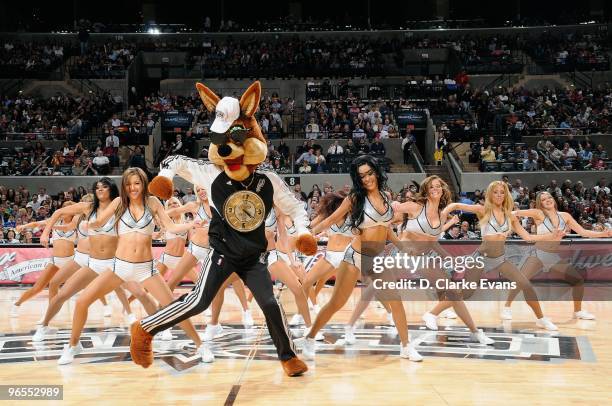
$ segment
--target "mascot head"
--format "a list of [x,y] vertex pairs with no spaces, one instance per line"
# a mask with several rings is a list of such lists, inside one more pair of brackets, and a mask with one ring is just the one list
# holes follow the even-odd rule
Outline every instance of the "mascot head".
[[256,81],[247,89],[239,100],[232,97],[225,97],[221,99],[212,91],[202,83],[197,83],[196,87],[205,106],[209,111],[215,114],[215,118],[211,128],[211,142],[208,155],[210,161],[223,168],[226,174],[233,180],[239,181],[246,180],[258,165],[264,161],[267,155],[267,145],[258,123],[254,116],[259,106],[261,94],[261,87],[260,82]]

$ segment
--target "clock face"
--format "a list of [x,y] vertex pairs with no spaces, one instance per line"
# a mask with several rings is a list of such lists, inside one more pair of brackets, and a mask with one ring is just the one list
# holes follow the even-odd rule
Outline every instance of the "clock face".
[[247,232],[252,231],[261,225],[265,217],[265,208],[263,200],[256,193],[249,191],[238,191],[229,196],[224,205],[224,216],[231,227],[240,232]]

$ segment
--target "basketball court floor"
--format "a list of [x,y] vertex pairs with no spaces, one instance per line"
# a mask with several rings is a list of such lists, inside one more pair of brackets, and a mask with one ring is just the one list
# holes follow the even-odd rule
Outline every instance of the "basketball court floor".
[[[426,357],[422,364],[399,358],[399,339],[384,310],[373,302],[358,325],[356,345],[346,347],[343,340],[344,325],[359,297],[358,288],[346,306],[323,331],[326,340],[318,344],[316,361],[308,361],[310,371],[302,377],[289,378],[282,371],[258,307],[252,304],[255,327],[246,330],[240,323],[240,305],[232,290],[228,290],[221,320],[225,332],[210,344],[217,358],[213,364],[205,364],[197,361],[190,341],[180,329],[173,329],[174,341],[155,341],[155,364],[146,370],[132,363],[129,354],[129,337],[117,298],[109,295],[115,311],[112,318],[104,318],[98,301],[90,310],[90,317],[81,341],[86,350],[70,365],[58,366],[56,362],[69,338],[74,301],[65,307],[51,324],[58,332],[41,343],[32,344],[31,337],[47,301],[46,292],[24,304],[19,318],[8,318],[10,303],[24,290],[4,287],[0,292],[0,378],[2,384],[63,385],[63,400],[48,403],[67,404],[100,403],[104,404],[297,405],[357,404],[362,405],[461,405],[612,404],[608,388],[612,371],[612,302],[586,302],[583,307],[597,316],[597,321],[578,321],[571,318],[572,308],[570,302],[543,302],[544,313],[560,327],[558,334],[536,329],[534,316],[523,301],[514,302],[512,322],[503,322],[498,318],[502,302],[468,302],[475,322],[497,341],[493,347],[467,342],[467,331],[459,320],[440,319],[438,332],[426,330],[420,317],[434,302],[405,302],[411,339],[418,342],[418,351]],[[280,297],[287,315],[291,316],[296,310],[291,292],[283,290]],[[201,333],[208,318],[202,314],[192,319]],[[319,297],[322,304],[330,297],[333,288],[325,288]],[[136,315],[144,316],[142,306],[134,304]]]

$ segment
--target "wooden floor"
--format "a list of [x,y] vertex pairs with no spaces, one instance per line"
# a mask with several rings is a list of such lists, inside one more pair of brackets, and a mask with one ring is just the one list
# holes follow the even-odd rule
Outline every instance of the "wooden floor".
[[[514,303],[514,321],[502,324],[498,316],[501,304],[491,302],[469,303],[476,322],[497,340],[494,349],[466,343],[462,322],[442,319],[437,333],[424,330],[420,315],[433,304],[421,302],[405,304],[412,338],[419,341],[419,350],[426,358],[421,364],[398,358],[397,334],[387,324],[385,312],[372,302],[357,333],[358,343],[351,347],[343,345],[341,324],[347,320],[356,301],[357,294],[324,331],[326,342],[320,345],[316,361],[308,363],[311,370],[303,377],[289,378],[284,375],[265,330],[256,327],[248,332],[241,328],[238,302],[232,291],[228,290],[222,320],[227,326],[225,335],[215,340],[213,347],[217,359],[212,365],[195,362],[190,348],[176,348],[188,343],[181,330],[172,330],[176,338],[172,343],[157,342],[155,365],[145,370],[129,361],[129,337],[121,319],[119,302],[113,297],[115,313],[111,319],[103,319],[99,302],[92,307],[87,327],[91,328],[82,338],[86,350],[73,364],[60,367],[55,363],[69,334],[71,306],[66,306],[51,325],[60,329],[57,337],[34,347],[30,339],[47,299],[46,292],[23,305],[19,318],[8,318],[9,305],[23,290],[3,288],[0,292],[0,384],[64,384],[64,399],[56,404],[113,403],[155,404],[316,405],[339,404],[483,405],[518,404],[533,405],[612,404],[610,381],[612,374],[612,302],[585,303],[585,308],[598,316],[597,322],[571,320],[571,303],[551,302],[543,303],[544,312],[561,328],[558,336],[536,329],[532,313],[523,302]],[[283,291],[281,299],[288,316],[296,312],[289,291]],[[263,318],[257,306],[253,304],[253,312],[257,325],[261,326]],[[322,304],[329,298],[332,289],[326,288],[320,296]],[[195,318],[199,330],[203,329],[204,315]],[[143,315],[139,304],[136,312]]]

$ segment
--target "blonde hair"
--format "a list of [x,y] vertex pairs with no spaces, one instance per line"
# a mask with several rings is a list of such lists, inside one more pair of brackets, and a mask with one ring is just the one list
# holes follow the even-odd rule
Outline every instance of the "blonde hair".
[[201,205],[203,203],[201,200],[197,191],[199,190],[197,189],[205,189],[206,193],[207,193],[206,189],[194,183],[193,186],[193,190],[196,197],[196,202]]
[[480,220],[481,223],[487,223],[490,219],[493,214],[493,210],[495,206],[492,200],[494,191],[498,186],[503,188],[505,197],[501,207],[505,217],[508,221],[509,230],[511,231],[511,221],[512,211],[514,207],[514,202],[509,191],[507,184],[503,181],[492,181],[488,186],[485,193],[485,202],[484,206],[485,212],[484,216]]
[[82,196],[80,201],[82,202],[86,202],[90,203],[94,201],[94,197],[92,193],[89,193]]
[[[176,197],[174,196],[170,198],[164,203],[164,207],[166,211],[168,211],[170,202],[173,201],[177,202],[179,206],[182,206],[182,204],[180,200]],[[184,213],[181,213],[180,218],[180,224],[185,223],[185,217]]]

